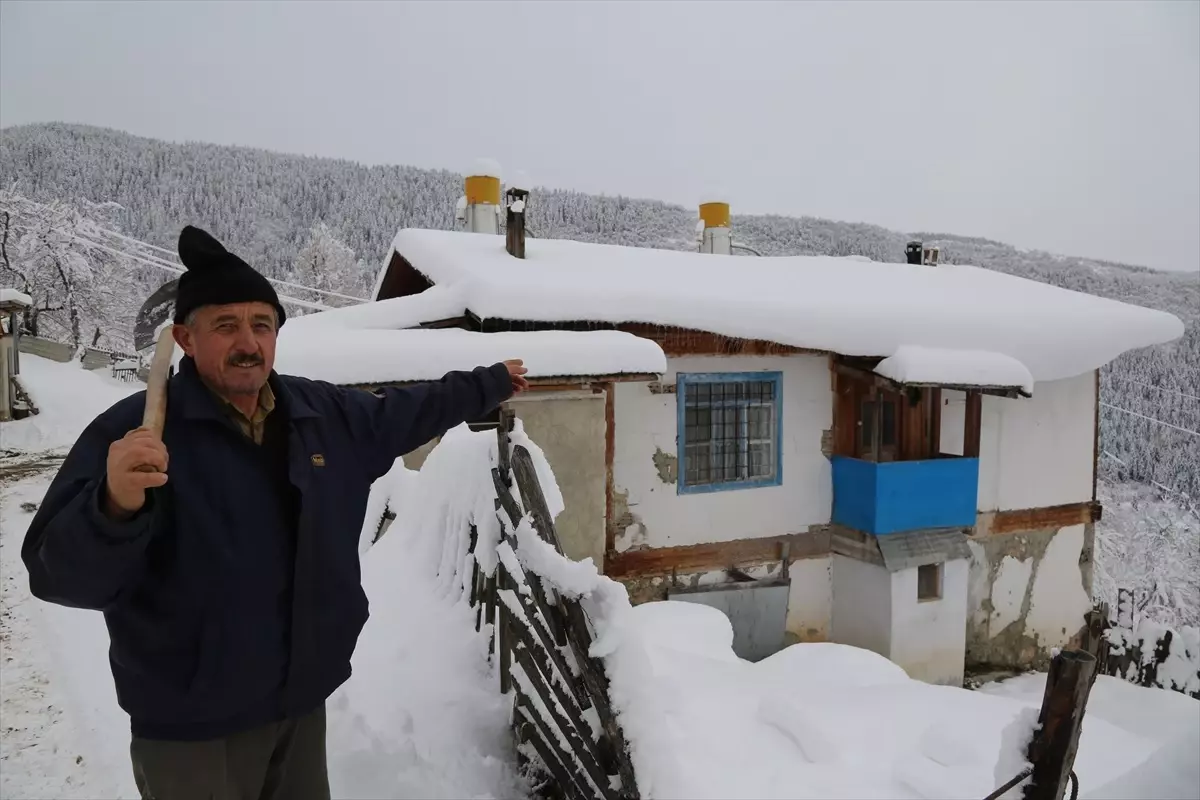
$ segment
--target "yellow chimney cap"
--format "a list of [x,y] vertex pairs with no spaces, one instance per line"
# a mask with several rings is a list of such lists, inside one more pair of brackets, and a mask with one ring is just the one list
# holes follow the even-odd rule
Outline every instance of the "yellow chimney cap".
[[706,228],[730,227],[731,216],[729,203],[723,202],[704,202],[699,205],[699,216]]

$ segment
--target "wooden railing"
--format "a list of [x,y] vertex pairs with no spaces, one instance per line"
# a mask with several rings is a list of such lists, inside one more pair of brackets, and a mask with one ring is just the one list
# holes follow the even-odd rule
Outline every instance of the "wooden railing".
[[[595,632],[579,598],[560,592],[551,576],[540,574],[520,558],[516,530],[527,515],[539,539],[554,548],[555,557],[567,563],[530,453],[522,445],[511,446],[512,414],[504,412],[498,428],[499,462],[492,472],[501,531],[496,568],[486,575],[475,556],[479,536],[473,526],[470,537],[471,572],[469,602],[476,611],[476,630],[490,626],[489,657],[498,662],[500,690],[514,698],[512,721],[522,765],[531,767],[544,779],[543,794],[577,800],[639,800],[638,788],[625,740],[609,699],[609,681],[601,661],[590,654]],[[587,720],[594,714],[599,723],[597,731]],[[512,495],[514,485],[521,500]]]

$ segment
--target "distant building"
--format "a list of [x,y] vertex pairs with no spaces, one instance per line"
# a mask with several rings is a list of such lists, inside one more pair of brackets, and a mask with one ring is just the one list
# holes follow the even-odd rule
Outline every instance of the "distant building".
[[558,525],[568,556],[591,559],[627,586],[634,602],[671,599],[717,604],[731,617],[738,653],[758,659],[792,641],[835,641],[877,651],[929,682],[961,684],[965,663],[1017,667],[1044,663],[1051,651],[1078,638],[1091,603],[1098,429],[1098,369],[1124,351],[1178,339],[1184,328],[1175,316],[978,268],[940,263],[920,248],[918,263],[876,263],[860,257],[731,258],[728,205],[704,204],[700,253],[521,238],[494,235],[500,189],[476,184],[462,218],[486,220],[488,233],[400,230],[377,281],[374,304],[311,315],[281,336],[280,358],[316,378],[361,385],[425,379],[449,368],[524,356],[538,387],[510,404],[554,467],[567,506]]

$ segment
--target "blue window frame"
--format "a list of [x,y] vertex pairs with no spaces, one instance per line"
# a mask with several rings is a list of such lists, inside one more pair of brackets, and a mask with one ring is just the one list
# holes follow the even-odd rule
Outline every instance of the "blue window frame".
[[782,408],[782,372],[743,372],[739,373],[679,373],[676,379],[677,397],[678,493],[683,494],[780,485],[782,480],[781,446]]

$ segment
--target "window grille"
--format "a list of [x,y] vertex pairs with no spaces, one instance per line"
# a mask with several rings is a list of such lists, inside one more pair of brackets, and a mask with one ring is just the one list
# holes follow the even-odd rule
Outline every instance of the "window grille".
[[681,489],[701,490],[778,484],[781,473],[779,459],[780,373],[759,373],[723,375],[719,374],[680,375],[678,393],[680,409],[682,462]]

